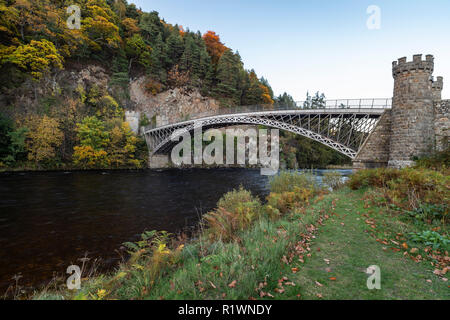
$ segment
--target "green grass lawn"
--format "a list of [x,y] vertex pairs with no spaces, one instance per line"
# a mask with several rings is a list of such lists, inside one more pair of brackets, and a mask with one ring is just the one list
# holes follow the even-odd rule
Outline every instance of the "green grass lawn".
[[[408,226],[379,208],[366,208],[363,199],[363,192],[345,190],[329,197],[336,199],[335,204],[335,209],[329,212],[332,216],[319,231],[311,247],[312,257],[299,267],[299,272],[291,278],[299,287],[303,299],[318,299],[319,295],[326,299],[450,299],[450,293],[449,284],[433,274],[433,268],[429,262],[415,262],[401,252],[395,252],[392,248],[398,247],[393,243],[386,245],[378,242],[369,233],[385,235],[392,234],[399,230],[407,231]],[[368,290],[366,283],[368,276],[364,271],[371,265],[378,265],[381,270],[381,290]],[[375,228],[366,222],[369,218],[375,220]]]

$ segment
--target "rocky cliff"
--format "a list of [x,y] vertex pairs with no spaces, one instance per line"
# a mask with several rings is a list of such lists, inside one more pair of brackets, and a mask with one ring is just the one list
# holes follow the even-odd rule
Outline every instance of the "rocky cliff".
[[192,115],[217,110],[220,104],[215,100],[211,98],[202,96],[198,89],[178,88],[168,90],[155,95],[146,91],[145,86],[147,79],[144,75],[130,82],[129,90],[131,103],[135,112],[135,116],[144,114],[150,120],[151,124],[159,126],[176,121],[185,120],[189,119]]

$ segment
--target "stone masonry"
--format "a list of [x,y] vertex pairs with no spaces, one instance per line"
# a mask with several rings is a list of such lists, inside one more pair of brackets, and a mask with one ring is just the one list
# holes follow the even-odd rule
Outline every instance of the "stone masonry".
[[373,168],[384,167],[388,166],[391,129],[391,110],[387,110],[381,117],[372,133],[363,145],[357,157],[353,162],[353,168],[356,169]]
[[450,100],[443,100],[436,104],[435,105],[435,121],[434,125],[435,135],[435,147],[437,151],[443,151],[449,148],[450,123]]
[[432,76],[434,69],[434,57],[428,54],[424,61],[421,54],[413,55],[413,60],[408,62],[406,56],[393,62],[394,92],[392,109],[386,111],[380,119],[374,131],[366,141],[354,161],[354,169],[386,166],[398,168],[413,165],[414,159],[431,154],[434,150],[441,151],[448,148],[449,112],[450,100],[441,100],[441,92],[443,88],[443,78],[438,76],[435,81]]

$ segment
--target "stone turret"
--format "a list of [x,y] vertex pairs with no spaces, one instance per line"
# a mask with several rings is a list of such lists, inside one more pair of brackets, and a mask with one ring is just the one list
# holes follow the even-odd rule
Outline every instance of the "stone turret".
[[441,94],[443,87],[443,77],[437,77],[437,80],[432,83],[433,100],[434,102],[438,102],[441,101],[442,97]]
[[433,101],[440,98],[443,82],[442,77],[438,77],[437,81],[433,82],[434,58],[432,55],[427,55],[424,61],[421,54],[413,55],[413,60],[408,62],[406,57],[393,61],[394,92],[391,119],[392,126],[391,131],[389,155],[389,160],[388,165],[391,167],[403,167],[412,165],[414,158],[426,155],[432,150],[434,141],[434,131],[433,127],[434,117],[434,112]]

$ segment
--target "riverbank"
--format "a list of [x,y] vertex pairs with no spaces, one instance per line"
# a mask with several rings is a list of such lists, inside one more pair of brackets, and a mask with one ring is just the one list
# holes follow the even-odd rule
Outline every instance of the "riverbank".
[[[357,172],[343,188],[331,174],[324,182],[338,189],[330,193],[319,187],[306,175],[285,174],[271,181],[271,192],[265,205],[243,189],[226,194],[218,203],[219,208],[206,215],[196,238],[190,240],[169,238],[166,233],[146,233],[141,241],[127,244],[132,257],[114,273],[83,280],[79,291],[69,291],[63,288],[42,291],[34,295],[34,299],[449,299],[447,273],[449,263],[448,250],[448,176],[435,171],[420,169],[390,170],[379,169]],[[381,290],[368,290],[366,268],[375,264],[381,268]],[[414,197],[407,196],[414,189]]]

